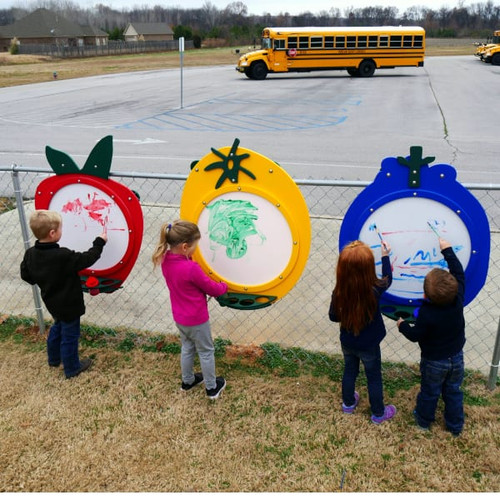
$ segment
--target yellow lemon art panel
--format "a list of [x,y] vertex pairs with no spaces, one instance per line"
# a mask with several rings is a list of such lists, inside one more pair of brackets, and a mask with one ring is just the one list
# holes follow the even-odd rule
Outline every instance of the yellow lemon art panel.
[[193,164],[182,194],[180,213],[181,218],[197,223],[202,236],[198,248],[193,257],[213,279],[226,282],[229,288],[228,295],[218,299],[224,305],[238,309],[255,309],[269,306],[290,291],[301,276],[309,254],[311,234],[310,220],[306,203],[297,185],[284,169],[268,158],[256,152],[240,147],[236,138],[232,146],[215,149],[199,161]]

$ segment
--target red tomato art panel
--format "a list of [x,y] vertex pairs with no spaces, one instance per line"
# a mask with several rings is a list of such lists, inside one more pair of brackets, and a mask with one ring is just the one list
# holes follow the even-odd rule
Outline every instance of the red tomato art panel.
[[59,244],[79,252],[87,250],[94,238],[106,229],[108,236],[108,241],[99,260],[91,267],[80,272],[83,290],[95,295],[101,292],[110,293],[120,288],[134,266],[141,246],[143,233],[143,215],[138,196],[127,187],[108,178],[112,155],[112,136],[107,136],[96,145],[81,171],[68,154],[46,147],[47,158],[56,175],[43,180],[37,188],[35,195],[35,208],[53,210],[61,214],[63,221],[63,235]]

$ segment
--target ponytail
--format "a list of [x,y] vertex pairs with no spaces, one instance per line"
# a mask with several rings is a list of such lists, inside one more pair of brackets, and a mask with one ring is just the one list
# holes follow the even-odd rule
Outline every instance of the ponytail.
[[159,241],[152,256],[152,260],[154,268],[161,263],[166,252],[170,249],[184,243],[191,245],[194,241],[200,239],[201,235],[198,226],[192,222],[181,220],[177,220],[172,223],[164,223],[161,228]]

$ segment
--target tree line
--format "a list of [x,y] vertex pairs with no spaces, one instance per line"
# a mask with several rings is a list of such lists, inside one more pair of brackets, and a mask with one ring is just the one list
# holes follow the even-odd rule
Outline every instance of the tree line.
[[83,8],[71,0],[37,0],[26,7],[12,7],[8,9],[0,9],[0,26],[12,23],[39,8],[47,8],[80,25],[89,25],[101,28],[109,34],[111,39],[121,39],[128,23],[166,23],[173,29],[175,38],[182,36],[195,41],[195,46],[199,45],[203,39],[218,39],[228,44],[241,44],[256,43],[260,38],[262,29],[267,26],[364,26],[387,25],[419,25],[425,29],[428,37],[470,37],[482,39],[491,34],[493,30],[500,29],[500,5],[490,0],[469,5],[460,2],[458,7],[449,8],[444,6],[435,9],[418,6],[414,6],[402,11],[396,7],[368,6],[370,7],[343,9],[333,8],[314,13],[306,11],[298,15],[292,15],[287,12],[282,12],[276,15],[265,13],[258,15],[249,15],[247,6],[241,1],[230,2],[223,10],[218,8],[208,0],[199,8],[165,7],[158,5],[151,7],[144,6],[118,10],[103,4],[98,4],[91,8]]

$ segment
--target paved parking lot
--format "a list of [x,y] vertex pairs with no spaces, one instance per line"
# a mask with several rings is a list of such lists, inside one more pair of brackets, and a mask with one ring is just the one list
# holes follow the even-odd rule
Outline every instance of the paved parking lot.
[[271,75],[264,81],[251,81],[228,66],[183,69],[183,105],[181,110],[180,69],[111,75],[45,83],[0,89],[0,165],[48,166],[44,156],[44,149],[47,144],[67,152],[83,162],[98,139],[110,133],[114,136],[114,159],[112,169],[120,171],[187,173],[192,160],[203,157],[211,148],[231,145],[236,136],[241,140],[241,146],[260,152],[278,162],[295,178],[372,179],[380,166],[380,161],[387,156],[406,155],[412,145],[424,146],[424,154],[435,156],[437,162],[454,164],[462,182],[500,182],[498,126],[500,111],[500,67],[483,64],[472,56],[426,58],[425,68],[400,68],[376,71],[374,78],[350,78],[344,70],[305,74]]

